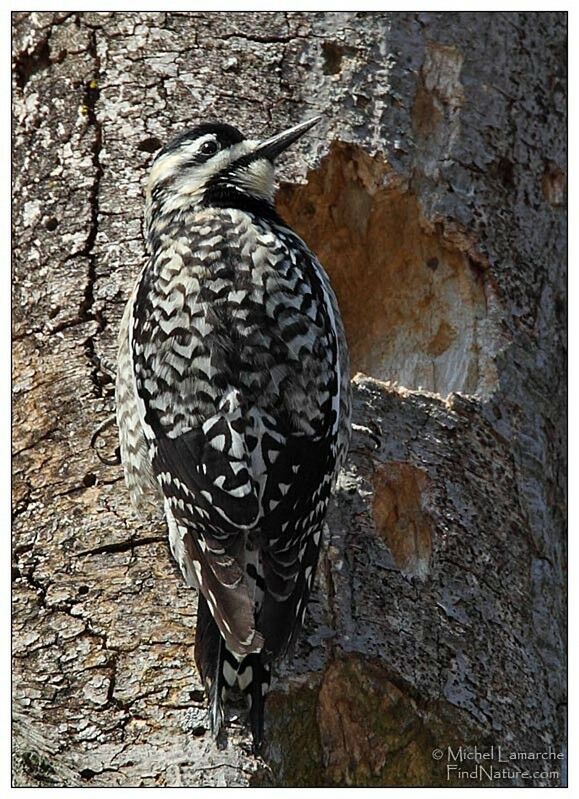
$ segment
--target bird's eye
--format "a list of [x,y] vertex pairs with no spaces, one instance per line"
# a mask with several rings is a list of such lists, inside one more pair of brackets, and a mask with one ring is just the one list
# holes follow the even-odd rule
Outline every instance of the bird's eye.
[[213,140],[206,140],[201,146],[199,152],[205,155],[212,155],[216,153],[220,149],[217,141]]

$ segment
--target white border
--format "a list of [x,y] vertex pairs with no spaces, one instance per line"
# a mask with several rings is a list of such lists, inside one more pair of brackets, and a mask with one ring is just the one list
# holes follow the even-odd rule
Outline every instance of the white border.
[[[388,11],[569,11],[569,3],[550,8],[548,2],[511,2],[506,6],[498,0],[468,4],[464,2],[391,2],[387,6],[382,2],[357,3],[319,0],[315,2],[281,2],[272,9],[272,2],[233,3],[222,0],[217,10],[222,12],[287,10],[304,11],[345,11],[349,10]],[[10,651],[10,586],[6,566],[0,586],[0,604],[3,620],[1,644],[4,655],[4,679],[0,681],[0,702],[4,712],[4,743],[0,766],[0,789],[16,793],[24,799],[62,799],[62,795],[90,797],[111,789],[113,798],[137,794],[140,788],[44,788],[39,795],[37,788],[10,789],[11,767],[10,681],[5,676],[11,674]],[[176,2],[168,0],[162,2],[113,2],[107,0],[97,3],[62,0],[57,3],[38,0],[36,3],[11,3],[10,9],[0,9],[2,41],[1,75],[5,88],[3,96],[10,102],[11,94],[10,62],[11,44],[11,11],[43,11],[56,10],[93,11],[216,11],[214,2]],[[6,195],[4,211],[0,216],[0,240],[5,250],[4,267],[1,274],[6,287],[0,293],[0,317],[3,335],[0,340],[0,363],[4,371],[11,361],[10,316],[11,304],[10,265],[10,160],[6,154],[11,153],[10,108],[2,118],[4,149],[4,157],[0,159],[0,179]],[[449,797],[450,788],[328,788],[306,789],[309,797],[326,797],[333,793],[340,799],[370,792],[373,797],[410,798],[410,791],[419,791],[419,797]],[[8,477],[11,471],[10,448],[10,382],[6,380],[2,393],[0,436],[2,459],[1,487],[6,520],[10,519],[11,498]],[[224,789],[229,799],[246,799],[254,794],[263,797],[286,797],[296,792],[296,788],[259,789],[255,788],[176,788],[171,789],[188,796],[216,798]],[[574,46],[578,42],[574,11],[569,16],[570,68],[569,125],[569,141],[573,142],[577,129],[576,81],[577,73]],[[461,788],[456,797],[475,791],[475,799],[517,796],[529,788]],[[573,256],[576,252],[576,238],[574,226],[569,226],[569,301],[577,299],[578,274]],[[570,580],[570,637],[575,643],[578,639],[579,593]],[[569,220],[578,219],[573,187],[576,173],[573,147],[569,159]],[[579,397],[579,370],[570,359],[570,398]],[[569,681],[570,699],[570,719],[577,720],[577,695],[573,678]],[[577,342],[579,318],[570,313],[569,343]],[[569,675],[577,675],[579,666],[576,648],[570,648]],[[570,416],[569,442],[571,454],[578,439],[575,419]],[[577,471],[572,457],[570,496],[574,497]],[[165,788],[148,788],[146,796],[166,796]],[[570,561],[575,564],[577,547],[570,535]],[[532,796],[537,796],[554,789],[534,788]],[[574,787],[578,784],[572,768],[569,783]],[[570,721],[570,741],[577,741]],[[8,530],[4,530],[8,542]]]

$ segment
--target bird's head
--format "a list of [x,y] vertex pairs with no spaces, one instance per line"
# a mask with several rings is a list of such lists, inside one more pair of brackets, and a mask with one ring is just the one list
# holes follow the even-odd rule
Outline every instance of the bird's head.
[[259,204],[272,205],[274,193],[274,174],[273,163],[276,157],[319,121],[321,117],[316,117],[261,141],[245,139],[240,131],[228,124],[206,123],[180,133],[158,152],[152,164],[147,189],[147,227],[159,217],[203,207],[227,207],[250,208]]

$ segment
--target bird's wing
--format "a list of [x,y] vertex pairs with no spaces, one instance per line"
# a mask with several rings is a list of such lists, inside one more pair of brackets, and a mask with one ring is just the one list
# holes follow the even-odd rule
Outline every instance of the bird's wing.
[[154,278],[145,273],[136,294],[135,307],[129,333],[136,402],[154,473],[164,495],[167,519],[180,554],[179,564],[188,581],[198,586],[206,599],[229,649],[242,656],[261,649],[262,639],[255,629],[254,605],[244,578],[243,559],[246,529],[253,524],[258,514],[257,486],[249,470],[249,458],[245,443],[245,424],[236,393],[213,378],[209,347],[206,340],[208,325],[203,309],[189,303],[190,287],[183,286],[178,275],[163,288],[164,301],[151,302],[148,281]]
[[[182,271],[165,268],[158,277],[148,275],[145,280],[157,280],[155,305],[150,301],[148,284],[144,280],[137,292],[135,322],[131,329],[136,394],[153,467],[169,507],[175,530],[183,539],[182,551],[210,608],[229,649],[242,655],[259,650],[263,639],[256,627],[255,610],[266,633],[287,638],[288,617],[301,611],[315,570],[322,518],[333,471],[339,410],[338,340],[331,299],[311,255],[304,253],[303,266],[310,275],[305,279],[291,277],[298,257],[292,249],[284,279],[281,269],[271,278],[263,298],[240,300],[231,293],[224,299],[217,293],[183,284]],[[252,566],[257,570],[253,581],[247,570]],[[259,606],[259,589],[263,590],[263,607]],[[260,555],[251,563],[251,548]]]
[[138,512],[158,510],[162,503],[162,496],[150,462],[148,447],[143,431],[134,390],[132,355],[130,349],[129,330],[132,318],[131,313],[134,295],[127,304],[122,318],[118,340],[119,348],[115,392],[116,408],[120,447],[125,479],[133,505]]
[[263,582],[264,586],[263,601],[258,618],[257,628],[267,643],[267,654],[274,657],[288,648],[295,632],[301,625],[316,570],[322,529],[330,494],[336,458],[336,439],[328,435],[315,440],[305,436],[290,436],[268,476],[262,504],[269,509],[260,525]]
[[254,598],[250,594],[244,569],[245,531],[254,524],[259,512],[257,484],[250,473],[244,430],[245,424],[238,407],[222,407],[199,428],[172,438],[158,431],[152,446],[154,468],[165,496],[166,506],[174,521],[176,533],[180,538],[184,572],[191,570],[193,578],[203,594],[229,650],[241,656],[261,649],[262,638],[255,630]]

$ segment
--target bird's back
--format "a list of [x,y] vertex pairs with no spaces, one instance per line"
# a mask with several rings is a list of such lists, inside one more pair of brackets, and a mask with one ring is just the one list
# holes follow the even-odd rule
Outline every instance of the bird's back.
[[214,412],[229,386],[241,390],[245,404],[287,418],[288,431],[317,437],[327,430],[327,402],[337,387],[333,386],[336,362],[335,322],[339,314],[318,263],[300,239],[288,228],[233,209],[209,210],[177,226],[154,255],[144,273],[136,299],[134,343],[140,346],[143,374],[163,386],[163,378],[171,369],[179,372],[179,402],[176,406],[174,392],[153,391],[153,404],[164,432],[172,437],[200,424]]

